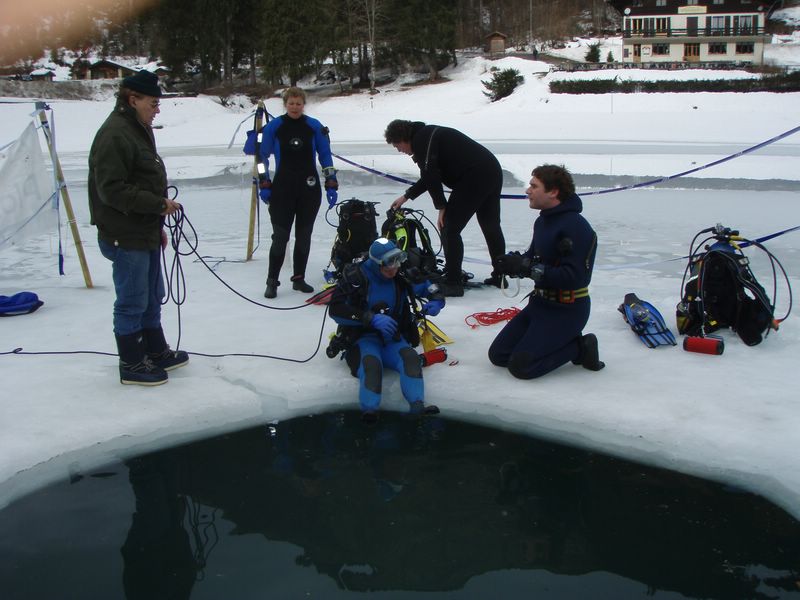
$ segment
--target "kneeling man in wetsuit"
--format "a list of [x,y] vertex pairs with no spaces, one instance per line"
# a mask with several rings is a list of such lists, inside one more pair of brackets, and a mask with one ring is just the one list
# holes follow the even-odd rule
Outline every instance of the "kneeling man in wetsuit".
[[528,305],[503,328],[489,348],[489,359],[495,365],[505,367],[517,378],[528,379],[539,377],[570,361],[591,371],[598,371],[605,366],[599,359],[598,343],[595,335],[582,333],[589,318],[591,305],[588,292],[597,248],[597,235],[582,214],[582,201],[575,192],[574,182],[569,172],[563,166],[544,165],[534,168],[527,193],[530,208],[541,211],[533,226],[533,240],[528,250],[522,254],[516,252],[497,258],[497,270],[510,277],[529,277],[535,281],[535,289],[530,295]]

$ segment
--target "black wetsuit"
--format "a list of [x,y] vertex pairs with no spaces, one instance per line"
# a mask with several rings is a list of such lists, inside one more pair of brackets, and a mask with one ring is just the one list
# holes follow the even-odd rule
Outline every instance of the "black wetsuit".
[[[420,179],[406,191],[405,196],[412,200],[427,190],[437,209],[446,208],[442,232],[442,240],[446,261],[445,270],[447,282],[460,284],[462,280],[462,266],[464,251],[461,233],[473,215],[477,216],[478,223],[483,233],[493,264],[496,258],[505,254],[505,242],[500,223],[500,199],[503,178],[500,164],[489,150],[457,130],[418,122],[411,143],[412,155],[420,170]],[[452,190],[449,200],[444,196],[443,184]]]
[[275,155],[275,174],[271,185],[272,193],[269,205],[269,212],[273,230],[269,259],[268,279],[277,280],[284,260],[293,221],[295,225],[295,243],[293,255],[294,278],[304,278],[309,255],[314,222],[320,207],[321,197],[321,185],[314,159],[317,153],[323,169],[332,171],[332,157],[326,129],[315,119],[304,115],[297,119],[283,115],[270,121],[263,131],[260,153],[267,169],[270,153]]

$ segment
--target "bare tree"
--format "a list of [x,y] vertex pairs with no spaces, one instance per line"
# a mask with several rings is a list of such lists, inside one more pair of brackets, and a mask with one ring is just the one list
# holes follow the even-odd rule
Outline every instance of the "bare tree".
[[376,51],[376,34],[377,24],[382,12],[383,4],[382,0],[364,0],[366,19],[368,47],[368,58],[370,65],[369,75],[370,85],[370,92],[374,92],[376,79],[375,73]]

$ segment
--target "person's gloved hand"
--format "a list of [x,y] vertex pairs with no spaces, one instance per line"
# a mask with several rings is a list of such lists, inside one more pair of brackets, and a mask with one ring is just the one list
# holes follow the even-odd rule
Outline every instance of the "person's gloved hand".
[[440,299],[431,299],[423,305],[422,310],[422,314],[430,316],[435,316],[439,314],[445,304],[444,300]]
[[262,201],[266,204],[268,204],[271,197],[271,180],[266,179],[259,181],[259,195]]
[[384,338],[389,339],[393,337],[397,331],[397,322],[390,316],[378,313],[371,318],[370,326],[377,330]]
[[496,258],[497,269],[500,273],[512,277],[524,277],[529,276],[530,272],[531,261],[529,257],[521,255],[519,252],[512,252]]
[[338,199],[338,193],[336,189],[330,188],[326,188],[326,195],[329,206],[330,209],[337,203]]
[[326,195],[330,208],[337,202],[338,198],[338,182],[335,176],[330,176],[325,179],[325,187]]

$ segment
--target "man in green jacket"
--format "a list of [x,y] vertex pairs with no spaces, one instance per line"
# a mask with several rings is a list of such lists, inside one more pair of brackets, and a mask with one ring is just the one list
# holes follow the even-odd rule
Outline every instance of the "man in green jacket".
[[166,170],[156,148],[152,127],[153,120],[159,112],[159,99],[162,94],[156,74],[146,71],[139,72],[122,80],[115,108],[97,132],[90,151],[88,187],[91,222],[98,228],[98,242],[101,253],[112,262],[112,274],[116,295],[113,314],[113,325],[119,356],[120,379],[122,384],[159,385],[167,381],[167,371],[188,363],[188,354],[184,351],[169,349],[161,325],[161,302],[166,292],[160,266],[160,249],[166,245],[167,238],[163,228],[164,217],[174,214],[182,206],[166,196],[167,180]]

